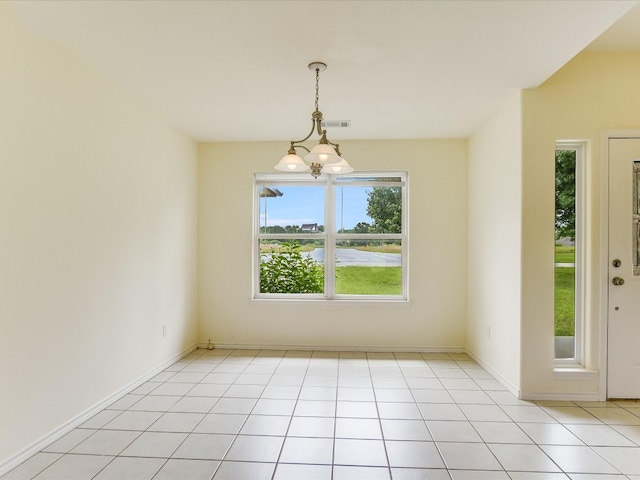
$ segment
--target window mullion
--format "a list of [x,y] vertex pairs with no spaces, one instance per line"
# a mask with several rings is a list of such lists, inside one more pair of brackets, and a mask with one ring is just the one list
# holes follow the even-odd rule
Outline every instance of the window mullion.
[[335,284],[336,274],[335,262],[336,222],[335,186],[327,179],[325,191],[325,254],[324,259],[325,281],[325,295],[330,299],[335,298],[335,294],[336,288]]

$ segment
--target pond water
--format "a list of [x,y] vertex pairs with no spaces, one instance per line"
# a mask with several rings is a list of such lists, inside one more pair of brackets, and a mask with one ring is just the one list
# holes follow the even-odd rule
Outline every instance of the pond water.
[[[362,251],[354,249],[336,249],[336,266],[401,266],[401,254]],[[317,261],[322,263],[324,255],[324,248],[317,248],[307,254]]]

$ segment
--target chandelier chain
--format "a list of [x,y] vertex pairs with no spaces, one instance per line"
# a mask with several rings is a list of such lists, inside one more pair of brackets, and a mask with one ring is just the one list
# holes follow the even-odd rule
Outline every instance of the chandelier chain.
[[319,71],[320,71],[317,67],[316,70],[316,80],[315,91],[316,89],[315,98],[315,110],[318,111],[319,93]]

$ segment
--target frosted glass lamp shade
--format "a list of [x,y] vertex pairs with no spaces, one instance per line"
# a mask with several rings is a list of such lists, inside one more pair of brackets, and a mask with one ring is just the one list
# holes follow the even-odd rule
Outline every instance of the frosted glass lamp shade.
[[334,174],[332,175],[341,174],[345,174],[353,172],[354,170],[348,163],[344,157],[340,162],[333,164],[327,164],[322,167],[321,173],[326,174]]
[[331,145],[323,143],[320,143],[313,148],[304,158],[306,162],[311,163],[315,163],[320,165],[333,164],[340,162],[342,159]]
[[284,156],[280,161],[275,167],[276,170],[288,172],[306,172],[310,170],[309,166],[305,164],[302,158],[295,154],[289,154]]

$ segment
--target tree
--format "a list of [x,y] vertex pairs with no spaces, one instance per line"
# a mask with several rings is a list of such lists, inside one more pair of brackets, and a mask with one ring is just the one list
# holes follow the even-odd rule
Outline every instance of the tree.
[[348,233],[370,233],[371,231],[371,226],[369,223],[365,222],[360,222],[355,225],[355,227]]
[[274,226],[269,226],[265,227],[261,226],[260,229],[261,229],[261,233],[267,233],[271,234],[276,233],[286,233],[286,230],[281,226],[276,225]]
[[555,155],[556,174],[555,179],[555,225],[556,239],[567,237],[575,239],[575,219],[576,179],[575,175],[576,169],[576,152],[572,150],[556,150]]
[[372,218],[374,222],[370,229],[371,233],[402,233],[402,192],[400,187],[372,187],[372,190],[367,191],[368,200],[367,215]]

